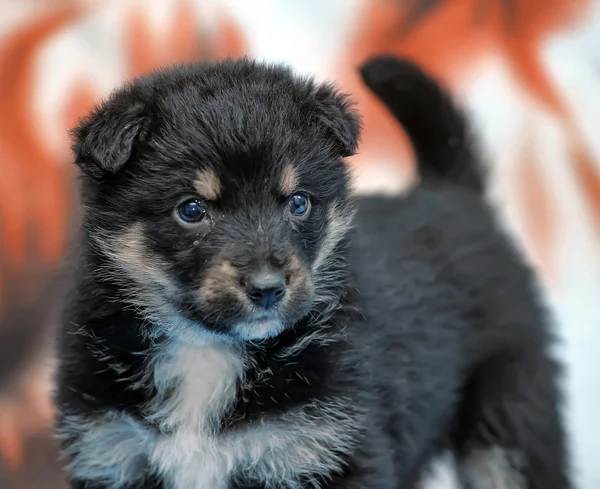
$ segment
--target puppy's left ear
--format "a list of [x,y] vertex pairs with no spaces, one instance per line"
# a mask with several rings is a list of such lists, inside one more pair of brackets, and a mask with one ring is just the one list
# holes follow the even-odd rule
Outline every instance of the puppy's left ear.
[[355,109],[353,103],[348,96],[340,92],[333,86],[329,84],[324,84],[319,87],[315,94],[319,122],[325,126],[329,135],[338,149],[340,156],[345,157],[352,156],[356,151],[360,135],[361,125],[359,116]]

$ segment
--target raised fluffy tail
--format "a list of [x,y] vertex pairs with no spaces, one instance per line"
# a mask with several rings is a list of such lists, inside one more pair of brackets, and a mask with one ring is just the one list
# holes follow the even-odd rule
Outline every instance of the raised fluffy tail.
[[468,126],[464,114],[454,103],[450,95],[434,80],[413,63],[407,60],[388,55],[371,58],[359,70],[366,85],[384,104],[401,124],[411,141],[416,155],[418,170],[422,181],[446,181],[482,192],[484,187],[480,163],[468,133]]

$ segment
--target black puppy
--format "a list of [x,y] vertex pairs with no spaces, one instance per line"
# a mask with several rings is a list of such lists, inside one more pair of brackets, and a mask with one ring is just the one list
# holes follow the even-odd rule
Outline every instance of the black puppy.
[[76,163],[83,169],[84,222],[77,285],[62,328],[57,399],[60,413],[58,427],[74,488],[99,489],[305,489],[392,489],[413,487],[431,459],[448,448],[456,453],[463,477],[476,488],[567,489],[556,383],[557,366],[548,358],[549,331],[529,270],[501,233],[481,197],[481,181],[460,114],[434,82],[409,63],[381,57],[362,68],[365,81],[394,112],[412,136],[423,184],[405,197],[361,199],[356,217],[344,161],[356,148],[360,125],[346,98],[331,87],[296,77],[287,69],[240,60],[163,71],[138,80],[113,94],[75,132]]

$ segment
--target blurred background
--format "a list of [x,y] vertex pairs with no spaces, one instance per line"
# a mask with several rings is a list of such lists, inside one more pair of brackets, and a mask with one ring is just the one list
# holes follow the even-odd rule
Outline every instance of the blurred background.
[[65,488],[50,430],[53,414],[51,405],[52,337],[64,281],[58,271],[78,215],[74,166],[70,164],[68,129],[102,97],[125,80],[163,65],[246,54],[263,59],[285,61],[301,72],[336,81],[357,100],[366,124],[359,155],[352,158],[358,192],[399,193],[413,182],[413,156],[403,134],[379,104],[361,86],[355,68],[371,55],[390,52],[411,57],[448,85],[469,112],[489,166],[489,200],[538,273],[561,341],[555,353],[566,362],[564,415],[568,428],[577,489],[600,489],[600,469],[596,458],[600,452],[600,197],[600,1],[591,0],[0,0],[0,489]]

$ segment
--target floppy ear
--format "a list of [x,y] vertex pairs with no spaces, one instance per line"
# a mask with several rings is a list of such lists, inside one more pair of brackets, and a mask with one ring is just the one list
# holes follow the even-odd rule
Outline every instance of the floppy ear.
[[354,105],[348,96],[339,92],[334,86],[327,84],[323,84],[317,90],[315,96],[317,103],[317,111],[319,120],[327,129],[329,135],[332,139],[338,149],[340,156],[347,157],[355,154],[358,144],[361,129],[360,118],[354,108]]
[[100,179],[108,173],[115,174],[131,157],[136,143],[147,127],[147,119],[144,114],[145,106],[141,100],[126,92],[118,92],[94,109],[73,132],[73,150],[75,154],[75,163],[89,176],[95,179]]

